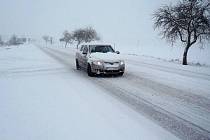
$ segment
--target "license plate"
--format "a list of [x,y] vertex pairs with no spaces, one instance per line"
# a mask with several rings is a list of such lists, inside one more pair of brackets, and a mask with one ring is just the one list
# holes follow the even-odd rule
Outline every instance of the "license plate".
[[107,70],[118,70],[118,68],[114,67],[111,67],[107,68]]

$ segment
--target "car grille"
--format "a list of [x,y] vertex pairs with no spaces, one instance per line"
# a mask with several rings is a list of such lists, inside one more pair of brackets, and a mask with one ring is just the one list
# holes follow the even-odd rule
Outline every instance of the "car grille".
[[118,62],[104,62],[104,64],[113,65],[118,65],[120,63]]

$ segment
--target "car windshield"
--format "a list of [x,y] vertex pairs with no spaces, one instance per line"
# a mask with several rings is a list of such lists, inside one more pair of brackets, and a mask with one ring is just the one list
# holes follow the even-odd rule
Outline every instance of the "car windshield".
[[109,45],[91,45],[90,48],[90,52],[93,53],[100,52],[101,53],[114,52],[113,48]]

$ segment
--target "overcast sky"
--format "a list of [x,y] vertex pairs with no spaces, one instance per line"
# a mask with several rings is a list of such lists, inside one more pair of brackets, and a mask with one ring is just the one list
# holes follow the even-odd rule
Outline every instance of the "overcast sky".
[[[124,49],[138,51],[142,53],[159,57],[182,58],[183,47],[178,46],[178,47],[171,48],[169,44],[159,36],[158,31],[154,31],[152,16],[153,12],[162,5],[176,2],[174,0],[0,0],[0,35],[9,36],[13,34],[22,35],[28,35],[32,37],[40,38],[44,35],[51,35],[59,39],[65,29],[71,31],[77,28],[89,26],[93,26],[98,32],[103,40],[104,41],[116,44],[118,50],[122,50]],[[210,49],[202,51],[198,50],[198,47],[193,47],[190,51],[189,57],[194,58],[195,54],[199,59],[202,58],[206,63],[210,58]]]
[[102,0],[1,0],[0,9],[0,15],[1,19],[0,26],[0,34],[7,35],[15,34],[20,35],[41,36],[45,34],[51,34],[54,36],[60,36],[64,30],[73,30],[76,28],[81,27],[92,26],[96,28],[103,40],[109,41],[124,42],[130,43],[133,42],[137,42],[137,40],[146,39],[152,34],[154,33],[152,19],[152,15],[153,11],[159,7],[160,5],[169,3],[169,0]]

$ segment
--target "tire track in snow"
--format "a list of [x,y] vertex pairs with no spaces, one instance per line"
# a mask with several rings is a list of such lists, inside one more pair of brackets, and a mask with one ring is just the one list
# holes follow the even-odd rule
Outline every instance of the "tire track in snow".
[[[149,79],[144,78],[140,76],[135,75],[130,73],[129,72],[126,76],[128,80],[132,82],[133,84],[137,84],[142,85],[145,87],[152,89],[165,96],[170,96],[174,98],[176,98],[182,101],[187,103],[196,104],[196,105],[206,109],[206,112],[207,110],[210,114],[210,100],[204,97],[194,94],[191,92],[186,91],[179,89],[174,88],[167,85],[162,84],[157,82],[155,82]],[[132,80],[135,79],[135,81]]]
[[[99,78],[89,78],[91,83],[92,82],[100,87],[101,87],[108,91],[109,94],[116,97],[122,99],[120,100],[124,102],[131,106],[136,110],[142,114],[143,114],[161,126],[177,136],[182,139],[189,140],[196,140],[200,139],[205,140],[209,140],[210,138],[210,132],[194,124],[171,113],[166,110],[165,110],[138,96],[129,91],[124,88],[114,85],[106,80]],[[75,60],[74,59],[74,57],[69,55],[69,54],[59,51],[47,48],[39,48],[42,50],[47,54],[49,55],[66,66],[70,70],[75,72],[74,63],[71,59]],[[88,76],[83,72],[77,74],[79,76],[88,78]],[[128,85],[130,79],[126,79],[128,80]],[[124,78],[126,77],[121,77]]]
[[173,69],[169,67],[165,66],[161,66],[156,64],[151,64],[143,62],[142,61],[140,66],[139,64],[140,63],[134,60],[128,60],[127,58],[127,60],[129,63],[139,67],[146,67],[157,70],[170,73],[175,73],[182,76],[193,77],[201,79],[209,80],[210,82],[210,76],[209,74],[205,74],[197,72],[190,71],[181,69],[173,68]]
[[165,110],[138,96],[137,96],[128,90],[125,89],[109,83],[100,80],[96,80],[95,83],[100,85],[107,90],[110,95],[115,96],[132,107],[137,111],[142,114],[143,114],[148,118],[149,118],[159,125],[180,138],[184,140],[209,140],[210,138],[210,132],[194,124],[193,123],[183,119]]
[[[146,78],[136,75],[135,75],[131,73],[126,73],[126,77],[124,78],[130,82],[132,82],[132,84],[137,85],[136,87],[138,87],[138,84],[142,86],[146,87],[164,95],[165,96],[171,96],[180,100],[184,101],[188,103],[195,104],[198,106],[202,107],[206,109],[206,111],[210,112],[210,100],[206,98],[192,93],[193,92],[188,92],[183,90],[174,88],[164,84],[156,82]],[[59,50],[50,48],[50,50],[54,51],[58,53],[59,53],[64,56],[69,57],[74,60],[76,58],[73,56],[69,55],[69,54]],[[72,65],[73,67],[75,66],[73,65]]]
[[0,71],[0,76],[3,76],[13,74],[19,74],[34,73],[39,73],[46,72],[44,73],[49,72],[56,72],[65,70],[62,68],[47,68],[33,69],[25,69],[23,68],[22,70],[20,69],[17,70],[15,69],[7,71]]

